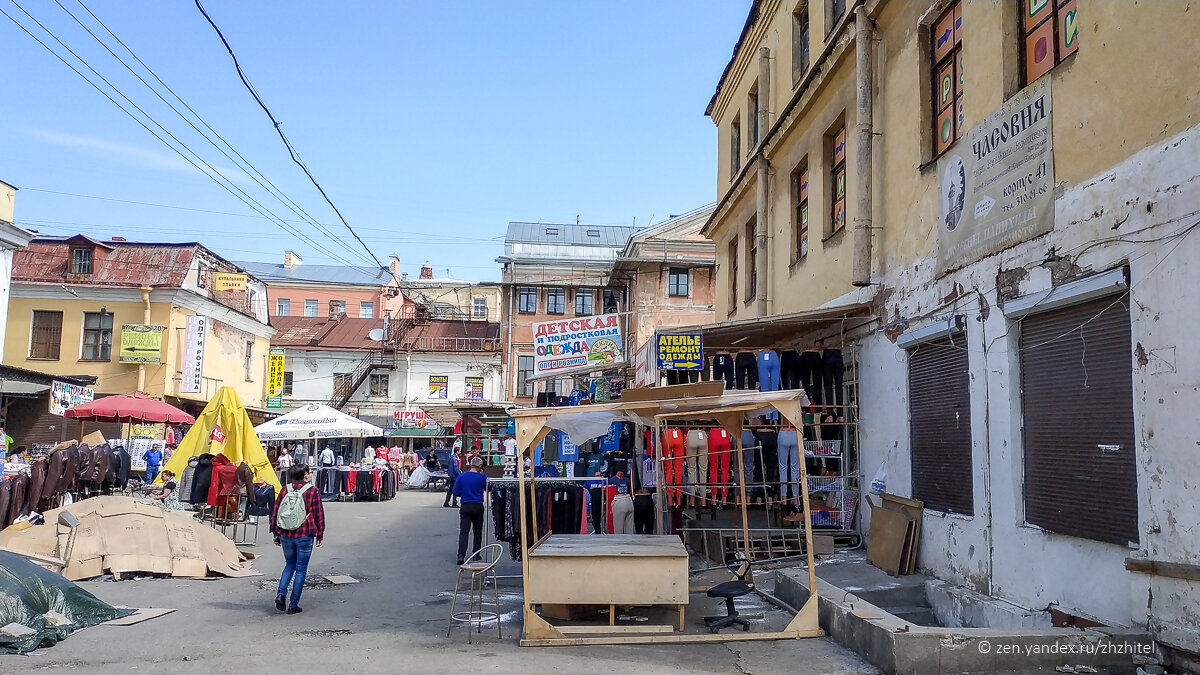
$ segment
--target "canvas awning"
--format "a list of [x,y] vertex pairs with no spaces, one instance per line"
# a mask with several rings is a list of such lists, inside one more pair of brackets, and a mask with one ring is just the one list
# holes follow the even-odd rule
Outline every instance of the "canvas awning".
[[661,328],[656,333],[666,335],[702,333],[705,352],[768,349],[802,348],[796,341],[822,337],[855,327],[875,319],[869,303],[857,303],[800,312],[694,326]]
[[306,440],[329,438],[359,438],[384,436],[385,432],[381,428],[358,419],[328,406],[320,404],[309,404],[255,427],[255,433],[261,441]]

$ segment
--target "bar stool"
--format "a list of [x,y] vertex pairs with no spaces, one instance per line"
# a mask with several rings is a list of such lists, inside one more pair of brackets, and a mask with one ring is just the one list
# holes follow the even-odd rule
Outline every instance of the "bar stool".
[[[503,549],[501,544],[495,543],[486,546],[475,552],[460,565],[454,593],[452,600],[447,635],[449,637],[455,622],[468,623],[468,643],[471,644],[471,627],[475,627],[477,632],[481,632],[483,623],[494,619],[497,625],[498,638],[502,638],[500,614],[499,593],[495,569],[499,561]],[[456,611],[456,604],[464,572],[470,574],[470,584],[467,611]],[[484,611],[483,591],[489,577],[495,591],[494,611]]]

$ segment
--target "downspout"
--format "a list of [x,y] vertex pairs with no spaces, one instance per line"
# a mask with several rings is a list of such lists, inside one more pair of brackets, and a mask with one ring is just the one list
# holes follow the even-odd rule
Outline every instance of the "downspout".
[[411,393],[411,352],[406,352],[405,355],[405,393],[404,408],[405,412],[410,411],[410,402],[412,398]]
[[768,316],[768,286],[770,257],[768,253],[768,173],[769,165],[765,150],[765,139],[769,123],[770,91],[770,66],[771,54],[770,49],[764,46],[759,49],[759,73],[758,96],[759,105],[757,125],[759,146],[757,172],[756,209],[756,238],[757,258],[756,281],[756,302],[759,316]]
[[872,190],[873,123],[872,23],[863,4],[856,8],[855,50],[856,54],[856,115],[857,155],[855,183],[856,187],[856,203],[853,247],[852,284],[857,287],[871,286],[872,266]]
[[[147,286],[144,286],[139,289],[141,291],[143,306],[143,324],[149,325],[151,321],[151,313],[150,294],[153,289]],[[146,393],[146,364],[139,364],[138,371],[138,378],[137,391],[141,393]]]
[[503,358],[504,364],[502,376],[504,395],[504,400],[510,401],[514,399],[513,393],[510,388],[511,380],[510,376],[512,365],[512,338],[514,299],[514,292],[516,287],[511,282],[508,284],[509,306],[509,310],[506,317],[507,325],[505,340],[505,353]]

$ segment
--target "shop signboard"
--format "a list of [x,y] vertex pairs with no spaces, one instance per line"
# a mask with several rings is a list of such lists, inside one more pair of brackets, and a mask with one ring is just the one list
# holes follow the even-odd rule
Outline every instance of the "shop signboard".
[[119,354],[119,362],[124,363],[155,364],[161,363],[162,339],[164,326],[137,324],[123,324],[121,334],[121,342]]
[[284,368],[285,350],[281,348],[270,348],[268,363],[267,394],[266,409],[281,409],[284,384]]
[[49,402],[49,410],[53,415],[62,416],[66,410],[75,406],[94,401],[94,389],[58,381],[52,381]]
[[191,315],[187,317],[184,344],[180,392],[184,394],[201,394],[203,382],[203,370],[205,341],[209,326],[207,317],[199,315]]
[[623,343],[618,313],[612,313],[597,316],[533,323],[535,358],[534,378],[605,369],[625,363]]
[[465,377],[464,395],[462,399],[472,401],[484,401],[484,377],[473,376],[475,377]]
[[656,336],[656,345],[658,370],[701,370],[705,363],[703,353],[703,338],[701,333],[690,333],[686,334],[661,334]]
[[448,399],[448,376],[441,376],[431,375],[429,378],[429,398],[434,399]]
[[239,273],[214,273],[214,292],[224,292],[247,291],[247,275]]
[[1054,172],[1052,147],[1050,78],[1044,78],[1020,91],[966,135],[958,145],[942,156],[938,163],[940,219],[938,223],[939,252],[936,271],[939,275],[1051,231],[1054,223]]
[[155,439],[157,436],[157,424],[134,424],[130,426],[130,439]]
[[393,413],[393,428],[416,429],[436,428],[437,424],[429,415],[422,411],[397,411]]

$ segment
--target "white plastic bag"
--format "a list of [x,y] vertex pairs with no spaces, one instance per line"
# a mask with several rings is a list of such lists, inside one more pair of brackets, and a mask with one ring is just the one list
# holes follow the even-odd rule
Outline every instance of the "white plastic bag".
[[413,471],[408,480],[408,488],[421,489],[426,487],[429,481],[430,473],[426,467],[422,463]]
[[887,475],[885,465],[881,465],[875,474],[871,482],[870,487],[871,493],[879,495],[886,493],[886,481]]

